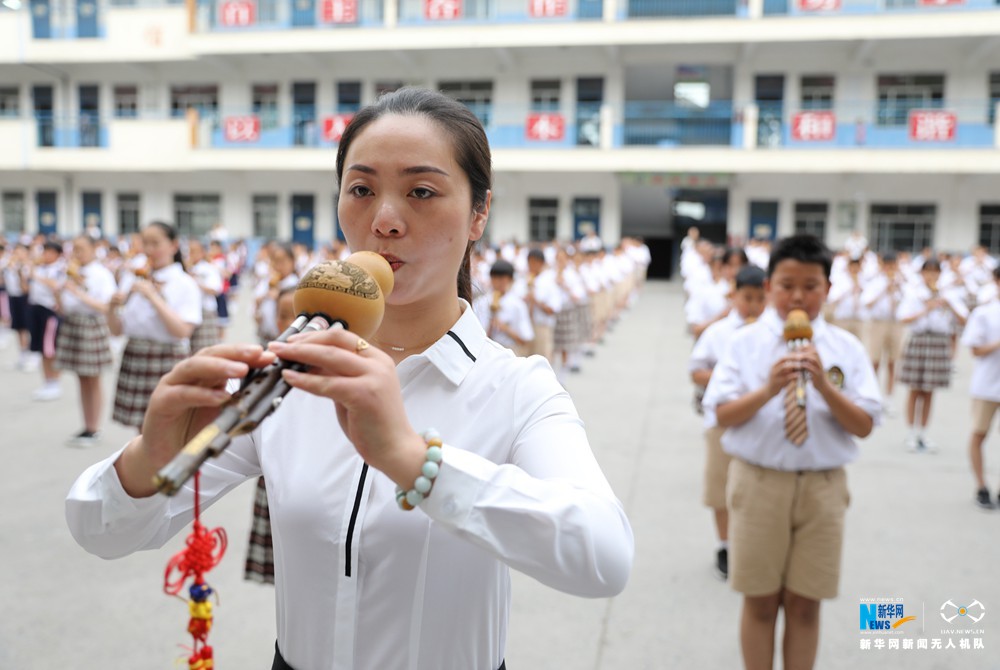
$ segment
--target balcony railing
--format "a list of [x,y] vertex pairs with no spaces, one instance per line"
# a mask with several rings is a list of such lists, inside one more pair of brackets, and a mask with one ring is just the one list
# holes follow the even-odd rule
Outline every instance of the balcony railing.
[[[36,146],[46,148],[106,148],[108,144],[106,126],[97,115],[84,115],[72,117],[54,116],[47,114],[36,114],[33,123],[36,133]],[[30,123],[25,125],[30,128]]]
[[[552,23],[599,20],[612,16],[621,21],[629,20],[726,17],[829,16],[917,13],[934,14],[943,12],[999,9],[998,0],[398,0],[395,11],[388,10],[386,0],[197,0],[193,24],[198,32],[235,32],[253,30],[319,29],[390,26],[424,26],[540,22]],[[16,11],[27,12],[34,39],[106,38],[108,13],[112,11],[185,6],[185,0],[9,0],[6,4],[0,3],[0,15]]]
[[[519,104],[478,105],[477,109],[493,149],[554,149],[654,147],[666,150],[703,147],[768,150],[947,149],[1000,148],[1000,130],[994,126],[999,100],[984,99],[921,105],[912,102],[905,110],[897,103],[888,114],[886,102],[839,102],[831,109],[779,107],[773,101],[740,105],[727,101],[713,101],[703,107],[671,101],[627,101],[620,105],[580,105],[575,108],[538,112]],[[199,149],[254,149],[335,148],[352,115],[319,108],[257,112],[233,107],[200,114],[192,108],[187,115],[193,145]],[[135,118],[104,118],[92,113],[69,117],[39,113],[32,116],[1,119],[8,129],[19,127],[38,148],[121,148],[109,145],[108,128],[115,123],[136,129],[130,132],[141,134],[144,121],[162,123],[165,115],[145,115]]]

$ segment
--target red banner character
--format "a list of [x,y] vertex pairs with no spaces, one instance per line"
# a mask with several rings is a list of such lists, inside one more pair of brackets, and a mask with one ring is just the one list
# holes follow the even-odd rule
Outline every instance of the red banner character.
[[909,136],[911,140],[935,142],[954,141],[957,124],[957,118],[955,114],[947,111],[931,110],[911,110],[909,117]]
[[222,26],[229,27],[245,27],[255,24],[255,3],[242,0],[232,0],[222,3],[219,7],[219,21]]
[[565,133],[565,122],[562,114],[544,113],[533,113],[528,116],[526,124],[526,135],[529,140],[542,141],[556,141],[564,139]]
[[797,141],[829,141],[835,139],[836,129],[836,122],[834,113],[829,111],[813,111],[809,112],[800,112],[793,117],[792,124],[792,138]]
[[225,117],[223,124],[224,137],[227,142],[257,142],[260,138],[260,134],[261,126],[259,117],[255,116],[235,116],[235,117]]

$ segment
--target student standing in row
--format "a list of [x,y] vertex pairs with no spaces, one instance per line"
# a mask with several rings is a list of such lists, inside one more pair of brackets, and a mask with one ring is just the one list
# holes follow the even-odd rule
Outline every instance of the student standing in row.
[[534,248],[527,252],[527,275],[516,289],[518,295],[522,296],[529,310],[534,336],[527,353],[540,355],[546,358],[554,370],[558,369],[554,351],[554,337],[556,320],[562,307],[561,291],[556,283],[555,271],[547,266],[544,252],[540,249]]
[[909,327],[909,336],[903,352],[899,382],[910,387],[907,401],[906,418],[909,431],[905,445],[911,452],[935,452],[936,446],[925,433],[931,413],[933,392],[950,386],[952,371],[952,338],[959,326],[965,323],[968,312],[964,304],[939,286],[941,267],[937,258],[926,258],[919,272],[920,280],[905,293],[897,312],[897,319]]
[[192,354],[221,341],[218,310],[219,306],[218,297],[223,293],[223,278],[217,267],[207,260],[203,244],[197,239],[188,240],[188,273],[195,279],[202,296],[202,321],[194,330],[190,338],[190,350]]
[[[689,369],[694,384],[702,390],[695,397],[700,397],[708,385],[713,369],[725,350],[733,333],[742,326],[756,321],[766,306],[764,287],[765,272],[756,266],[746,266],[737,273],[732,301],[733,308],[726,318],[711,325],[700,336],[694,346],[689,363]],[[715,569],[722,579],[728,578],[728,515],[725,498],[727,475],[731,457],[722,450],[721,438],[725,429],[717,425],[714,415],[710,412],[705,415],[705,432],[706,454],[704,477],[703,503],[713,511],[719,546],[716,552]]]
[[184,271],[176,230],[166,222],[154,221],[141,232],[141,244],[148,263],[148,278],[130,276],[112,300],[112,307],[108,315],[108,324],[112,335],[125,335],[127,339],[120,366],[112,419],[122,425],[141,428],[150,397],[160,379],[189,354],[189,339],[195,327],[202,322],[202,295],[195,280]]
[[[771,252],[766,289],[772,309],[765,311],[760,320],[735,332],[725,354],[715,367],[704,400],[706,411],[714,411],[719,425],[727,428],[722,440],[725,451],[732,456],[727,493],[730,529],[730,582],[744,596],[740,627],[741,647],[746,670],[769,670],[774,666],[776,622],[780,610],[784,611],[783,667],[797,670],[813,668],[818,647],[820,604],[838,593],[845,517],[849,496],[844,466],[859,456],[855,437],[867,437],[881,417],[881,402],[877,380],[866,350],[857,337],[824,321],[821,314],[830,286],[832,255],[823,243],[813,236],[803,235],[781,239]],[[812,323],[812,341],[799,351],[789,352],[784,335],[785,322],[792,309],[805,311]],[[796,402],[798,383],[805,384],[805,407]]]
[[473,308],[490,338],[513,351],[520,356],[526,355],[534,337],[534,333],[527,305],[513,290],[515,267],[508,261],[501,259],[494,263],[490,270],[491,290],[474,301]]
[[896,374],[896,362],[900,357],[904,335],[904,326],[896,320],[896,311],[902,299],[905,280],[898,267],[897,255],[889,251],[880,257],[880,270],[865,287],[861,299],[863,304],[869,315],[867,339],[870,355],[877,375],[884,360],[885,362],[886,377],[885,388],[886,408],[890,406]]
[[60,321],[57,311],[57,293],[61,288],[65,279],[65,265],[62,257],[63,251],[62,245],[57,242],[45,241],[40,262],[33,267],[28,291],[29,315],[29,325],[31,340],[31,351],[42,357],[43,386],[32,394],[33,400],[46,401],[58,399],[62,395],[59,383],[59,372],[56,366],[56,345]]
[[[983,445],[993,419],[1000,408],[1000,299],[995,299],[976,308],[970,316],[962,336],[962,344],[971,348],[972,355],[976,358],[970,385],[970,394],[972,398],[972,428],[969,446],[970,462],[977,486],[976,503],[984,509],[993,509],[994,505],[984,477]],[[993,270],[994,281],[1000,290],[1000,266]]]
[[56,365],[60,369],[75,373],[79,380],[80,399],[84,425],[83,430],[69,440],[69,445],[87,447],[97,443],[104,404],[100,375],[113,364],[107,317],[111,301],[116,291],[116,283],[111,272],[97,260],[94,239],[86,234],[80,234],[73,241],[72,253],[73,258],[67,270],[67,277],[59,296],[59,304],[63,322],[58,335]]

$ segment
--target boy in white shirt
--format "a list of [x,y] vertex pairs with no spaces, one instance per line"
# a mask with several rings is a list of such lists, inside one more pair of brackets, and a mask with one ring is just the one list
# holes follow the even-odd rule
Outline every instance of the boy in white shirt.
[[[867,437],[881,417],[881,399],[875,374],[864,346],[851,334],[827,323],[820,315],[830,287],[831,253],[817,237],[800,235],[779,240],[772,253],[765,287],[771,306],[757,322],[734,332],[725,353],[714,369],[704,401],[706,412],[714,411],[719,425],[728,428],[722,439],[724,450],[732,456],[726,497],[730,526],[730,580],[735,590],[744,594],[740,635],[743,658],[747,669],[773,668],[776,624],[779,609],[784,609],[783,667],[800,669],[813,668],[818,645],[820,600],[837,596],[846,510],[849,498],[844,466],[859,456],[855,437]],[[790,353],[784,335],[785,321],[793,310],[805,311],[814,332],[810,342]]]
[[[713,369],[720,358],[732,335],[741,326],[754,322],[763,311],[766,304],[764,289],[765,271],[755,266],[746,266],[737,273],[732,301],[733,309],[726,318],[711,325],[702,334],[695,344],[689,363],[689,369],[692,380],[700,391],[695,397],[700,397],[710,380]],[[725,499],[727,473],[731,457],[722,450],[721,438],[725,429],[717,425],[714,416],[709,412],[705,417],[706,460],[705,465],[703,503],[713,510],[719,543],[716,553],[715,569],[722,579],[728,578],[728,516]]]
[[474,300],[473,308],[489,337],[500,344],[511,349],[518,355],[526,355],[529,346],[535,337],[527,305],[521,298],[511,291],[514,281],[514,264],[502,259],[495,262],[490,271],[492,291]]
[[[1000,300],[995,300],[976,308],[970,315],[961,340],[962,344],[970,347],[976,359],[969,390],[973,400],[973,423],[969,446],[970,461],[977,485],[976,504],[985,509],[995,509],[984,476],[982,446],[994,416],[1000,408]],[[1000,289],[1000,266],[992,271],[996,284]]]

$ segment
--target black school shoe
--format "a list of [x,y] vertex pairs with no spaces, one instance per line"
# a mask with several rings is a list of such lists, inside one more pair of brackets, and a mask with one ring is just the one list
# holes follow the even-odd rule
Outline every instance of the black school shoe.
[[[976,503],[981,509],[991,510],[995,509],[995,506],[991,499],[990,494],[987,488],[982,488],[977,491],[976,498]],[[998,500],[1000,500],[1000,495],[998,495]]]
[[725,548],[721,548],[716,552],[715,569],[717,576],[724,581],[728,579],[728,550]]

